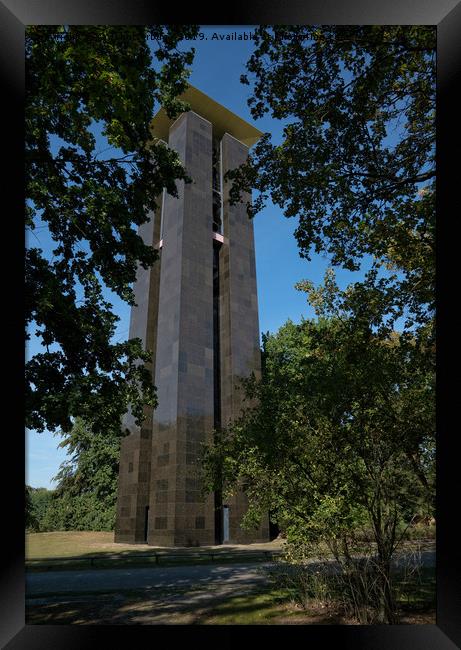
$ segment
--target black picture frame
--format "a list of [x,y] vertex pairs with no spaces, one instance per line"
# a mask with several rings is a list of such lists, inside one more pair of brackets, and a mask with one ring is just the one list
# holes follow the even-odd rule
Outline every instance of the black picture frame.
[[[449,278],[456,278],[457,240],[452,234],[458,204],[459,160],[451,165],[450,155],[459,139],[459,110],[454,91],[460,87],[461,37],[461,5],[458,0],[314,0],[307,2],[235,2],[203,11],[193,5],[172,7],[135,0],[90,1],[60,0],[4,0],[0,7],[0,45],[4,86],[3,107],[6,111],[2,129],[8,144],[4,150],[4,193],[11,198],[10,211],[4,210],[4,225],[8,226],[3,254],[12,253],[5,269],[5,312],[8,328],[4,352],[11,354],[11,363],[4,365],[7,423],[3,432],[3,472],[11,470],[1,507],[2,539],[0,586],[0,646],[13,650],[20,648],[89,648],[104,644],[117,648],[129,645],[166,641],[171,644],[229,647],[245,641],[251,632],[251,643],[265,644],[300,643],[313,648],[325,646],[372,650],[426,649],[451,650],[461,645],[461,597],[455,569],[459,564],[459,544],[455,527],[458,519],[459,456],[456,446],[458,436],[455,427],[459,389],[449,368],[455,369],[453,354],[459,335],[459,327],[455,336],[457,293],[449,294]],[[178,22],[223,25],[288,24],[437,24],[438,42],[437,175],[437,321],[438,335],[437,388],[437,621],[435,625],[365,626],[71,626],[25,625],[24,608],[25,584],[24,557],[24,429],[20,397],[24,354],[22,296],[24,233],[23,229],[24,57],[24,25],[32,24],[165,24]]]

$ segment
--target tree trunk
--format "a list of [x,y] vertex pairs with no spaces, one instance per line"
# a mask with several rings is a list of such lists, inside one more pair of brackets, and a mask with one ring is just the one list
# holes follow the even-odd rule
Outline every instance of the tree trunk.
[[390,566],[390,560],[379,558],[378,563],[379,581],[378,579],[379,589],[378,597],[379,599],[377,615],[378,617],[377,623],[390,624],[394,624],[398,623],[398,617],[396,611],[396,607],[391,583]]

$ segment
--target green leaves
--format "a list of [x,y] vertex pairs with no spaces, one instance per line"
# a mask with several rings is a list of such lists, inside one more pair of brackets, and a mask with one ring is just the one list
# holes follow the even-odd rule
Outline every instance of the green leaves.
[[[38,247],[29,249],[26,256],[26,320],[49,350],[32,358],[27,365],[27,425],[38,430],[71,427],[72,416],[82,415],[100,431],[119,422],[131,401],[135,415],[141,422],[147,409],[155,407],[155,390],[150,376],[139,362],[150,360],[138,341],[111,345],[117,320],[109,303],[103,299],[103,286],[134,305],[133,285],[138,264],[147,269],[155,262],[158,254],[137,235],[137,227],[149,220],[164,187],[175,195],[177,179],[189,181],[175,153],[152,141],[150,123],[156,102],[162,102],[173,117],[186,107],[175,98],[185,89],[192,52],[179,52],[177,44],[197,31],[196,27],[88,26],[29,26],[26,31],[26,172],[27,226],[45,225],[56,246],[46,258]],[[157,41],[157,52],[164,64],[160,72],[154,69],[147,37]],[[109,145],[106,151],[96,151],[96,133],[101,132]]]
[[[253,187],[261,191],[256,203],[247,210],[251,218],[269,198],[289,217],[298,217],[297,240],[301,256],[309,260],[314,252],[329,256],[332,265],[359,271],[365,255],[374,259],[363,279],[340,291],[331,268],[319,288],[307,279],[296,284],[316,311],[317,321],[287,322],[276,334],[263,336],[263,379],[248,385],[256,402],[207,454],[205,467],[221,466],[224,480],[234,487],[240,480],[248,486],[251,514],[271,511],[293,547],[305,548],[325,541],[336,557],[351,566],[350,544],[359,537],[373,540],[381,574],[389,581],[390,560],[413,513],[433,509],[435,425],[434,382],[435,367],[434,318],[435,126],[435,28],[429,27],[383,26],[261,26],[256,31],[256,47],[246,66],[249,73],[241,81],[252,86],[249,104],[254,119],[267,113],[286,122],[283,144],[274,146],[267,133],[255,146],[247,163],[227,176],[232,180],[231,201],[238,201],[241,192]],[[390,623],[393,615],[386,584],[381,589]]]
[[306,284],[310,299],[315,294],[320,315],[317,321],[303,321],[297,326],[289,320],[276,334],[263,336],[263,378],[246,382],[246,393],[257,403],[207,449],[204,466],[209,485],[221,477],[230,490],[240,483],[245,483],[250,503],[249,523],[268,510],[286,533],[289,541],[308,543],[354,536],[361,527],[374,531],[375,536],[393,548],[397,523],[408,523],[415,511],[431,506],[433,492],[434,396],[434,368],[430,365],[429,331],[411,335],[395,333],[388,338],[373,332],[372,322],[377,308],[369,305],[381,297],[376,286],[356,286],[345,292],[339,292],[331,272],[320,290]]
[[[38,513],[36,507],[33,513],[37,522],[36,528],[42,531],[65,530],[114,530],[120,445],[122,434],[120,427],[110,427],[111,418],[107,418],[108,426],[99,433],[80,418],[76,418],[69,432],[60,431],[63,438],[59,446],[66,449],[69,457],[61,466],[55,480],[59,483],[54,491],[45,491],[42,500],[46,497],[46,501]],[[32,501],[37,502],[40,495],[38,489],[36,494],[32,493]]]
[[253,217],[269,197],[289,217],[296,216],[300,223],[295,233],[301,255],[309,260],[313,252],[330,255],[332,264],[356,271],[364,255],[375,256],[376,266],[389,265],[401,273],[395,283],[409,312],[417,319],[430,319],[433,307],[434,276],[435,170],[435,31],[433,27],[415,26],[261,26],[256,31],[255,50],[247,64],[248,74],[243,77],[253,90],[248,103],[255,119],[267,112],[287,122],[284,142],[279,146],[272,145],[269,137],[262,138],[254,147],[248,163],[231,174],[234,184],[230,199],[237,201],[240,193],[251,186],[262,192],[254,206],[248,206],[248,216]]

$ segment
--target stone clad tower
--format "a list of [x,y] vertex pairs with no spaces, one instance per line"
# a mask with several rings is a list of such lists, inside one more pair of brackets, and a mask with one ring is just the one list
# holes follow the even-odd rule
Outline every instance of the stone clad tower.
[[151,369],[158,396],[158,408],[149,414],[142,428],[136,426],[131,416],[127,415],[124,423],[131,432],[122,442],[115,537],[116,542],[142,543],[165,546],[215,545],[223,542],[244,543],[269,540],[268,519],[251,534],[239,526],[247,505],[245,495],[240,492],[225,504],[218,493],[202,497],[197,476],[198,458],[201,443],[212,439],[214,429],[224,426],[240,413],[241,393],[236,386],[241,378],[260,373],[260,356],[253,225],[247,216],[244,203],[231,206],[228,201],[229,185],[223,182],[223,174],[245,161],[249,147],[259,139],[261,132],[190,85],[183,97],[192,107],[173,122],[162,108],[153,118],[152,133],[176,150],[193,183],[178,182],[178,199],[164,193],[156,213],[139,229],[144,242],[160,250],[160,260],[149,270],[139,268],[134,289],[137,306],[132,308],[129,337],[141,337],[145,348],[153,351]]

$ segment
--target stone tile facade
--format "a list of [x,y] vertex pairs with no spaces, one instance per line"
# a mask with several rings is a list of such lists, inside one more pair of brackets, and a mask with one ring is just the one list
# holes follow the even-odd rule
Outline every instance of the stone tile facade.
[[[230,206],[227,200],[228,186],[223,186],[223,244],[213,240],[212,144],[214,127],[207,119],[190,111],[181,115],[170,127],[168,145],[176,151],[194,182],[178,182],[178,199],[167,194],[153,218],[139,230],[144,241],[155,246],[162,239],[160,261],[147,271],[139,267],[135,286],[136,306],[131,310],[130,337],[139,336],[147,349],[153,350],[151,369],[158,396],[158,409],[148,414],[142,428],[137,427],[129,413],[124,422],[132,433],[122,441],[115,541],[168,546],[215,545],[221,506],[216,495],[202,495],[198,479],[198,457],[201,443],[210,440],[218,420],[224,427],[241,409],[241,392],[236,387],[239,379],[260,370],[259,329],[257,304],[253,225],[247,216],[244,205]],[[229,503],[229,542],[240,543],[269,540],[268,521],[264,521],[258,532],[249,534],[238,525],[246,507],[245,495],[240,492]],[[248,154],[248,148],[228,133],[221,138],[222,173],[240,164]],[[219,299],[213,289],[213,246],[219,248],[219,287]]]
[[[229,200],[230,183],[225,183],[223,187],[223,217],[224,237],[227,244],[222,246],[220,253],[220,296],[221,420],[224,427],[241,412],[243,391],[239,389],[239,381],[253,372],[259,379],[261,371],[261,362],[259,340],[259,327],[254,244],[253,223],[247,216],[245,204],[251,197],[245,194],[241,203],[231,206]],[[269,521],[266,517],[257,533],[243,530],[240,526],[240,520],[247,507],[247,501],[244,493],[240,492],[228,501],[230,542],[239,543],[246,543],[269,540]],[[228,134],[224,134],[221,142],[222,156],[222,174],[244,163],[248,155],[248,147]]]
[[[137,427],[130,412],[124,417],[123,427],[130,430],[131,434],[122,440],[119,473],[115,541],[132,543],[145,541],[146,513],[149,501],[151,464],[152,410],[145,409],[146,418],[142,428]],[[134,288],[136,306],[131,309],[129,338],[141,338],[144,348],[153,351],[152,363],[148,365],[152,370],[156,364],[156,351],[159,283],[160,279],[160,263],[156,262],[149,270],[138,266],[137,277]],[[151,214],[151,220],[140,227],[139,233],[146,245],[157,246],[159,241],[161,214],[161,196],[157,201],[158,207],[155,214]]]

